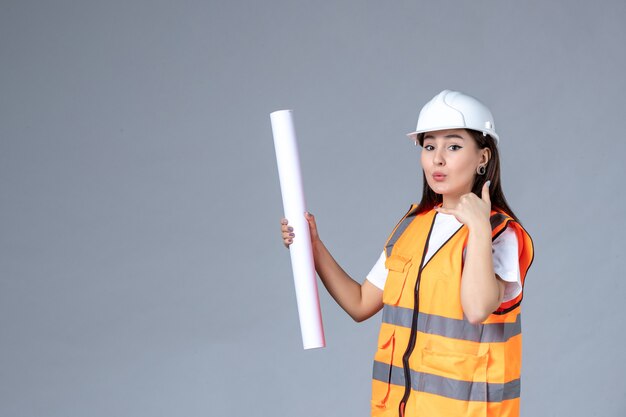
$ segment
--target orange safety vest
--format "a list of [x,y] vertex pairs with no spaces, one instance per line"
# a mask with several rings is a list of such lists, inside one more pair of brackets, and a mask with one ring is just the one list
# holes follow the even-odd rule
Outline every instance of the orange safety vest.
[[[416,214],[417,205],[412,205],[390,236],[386,244],[386,267],[389,271],[383,294],[383,315],[373,367],[372,394],[372,416],[429,417],[519,417],[519,406],[522,340],[520,314],[522,295],[504,303],[481,324],[471,325],[463,314],[460,295],[463,264],[462,254],[467,242],[469,229],[464,225],[422,266],[436,214],[434,210]],[[533,259],[533,243],[527,232],[506,213],[491,210],[492,241],[507,227],[512,227],[517,236],[521,280],[522,286]]]

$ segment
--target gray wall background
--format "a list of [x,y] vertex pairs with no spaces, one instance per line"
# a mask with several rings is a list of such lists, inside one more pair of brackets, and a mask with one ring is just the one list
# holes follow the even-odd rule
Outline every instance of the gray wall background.
[[624,296],[624,141],[626,9],[625,1],[336,1],[5,1],[0,2],[0,416],[203,416],[234,415],[363,416],[369,413],[371,363],[380,316],[356,325],[319,286],[328,348],[309,351],[302,350],[289,257],[278,236],[282,208],[269,119],[270,111],[291,107],[295,113],[308,206],[318,219],[321,236],[345,269],[360,282],[373,265],[392,226],[421,192],[420,152],[403,135],[414,128],[420,106],[445,87],[479,96],[493,111],[502,140],[503,181],[508,200],[535,240],[536,258],[528,276],[524,302],[523,416],[623,416],[626,411],[623,302]]

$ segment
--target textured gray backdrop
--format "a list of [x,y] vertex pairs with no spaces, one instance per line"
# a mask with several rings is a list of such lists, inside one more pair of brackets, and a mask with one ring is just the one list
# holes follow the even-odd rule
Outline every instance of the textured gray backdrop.
[[626,412],[623,300],[626,295],[624,257],[624,110],[626,106],[626,3],[622,1],[295,1],[0,1],[0,417],[139,416],[366,416],[369,412],[371,363],[380,316],[356,325],[320,287],[328,348],[310,351],[302,350],[288,253],[281,245],[278,221],[283,215],[269,119],[271,110],[294,108],[309,209],[317,216],[321,235],[341,264],[359,282],[373,265],[391,228],[421,192],[419,153],[403,135],[414,128],[420,106],[445,87],[476,95],[492,108],[502,140],[503,182],[508,199],[535,241],[536,257],[527,279],[524,304],[523,416],[623,416]]

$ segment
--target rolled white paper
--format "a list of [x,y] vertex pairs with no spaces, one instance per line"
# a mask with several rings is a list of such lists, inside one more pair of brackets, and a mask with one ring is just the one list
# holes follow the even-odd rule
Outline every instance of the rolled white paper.
[[325,347],[325,342],[313,256],[308,223],[304,217],[305,203],[297,142],[293,121],[293,112],[289,110],[281,110],[270,113],[284,212],[285,216],[294,230],[296,237],[290,247],[290,252],[303,345],[304,349]]

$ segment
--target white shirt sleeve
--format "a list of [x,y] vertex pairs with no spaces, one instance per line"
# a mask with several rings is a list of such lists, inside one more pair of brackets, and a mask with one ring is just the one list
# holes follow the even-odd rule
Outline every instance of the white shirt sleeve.
[[[493,241],[492,248],[494,271],[506,284],[503,302],[509,301],[515,298],[521,293],[522,289],[519,267],[518,248],[517,238],[515,232],[512,228],[507,228]],[[384,287],[388,272],[385,266],[386,256],[384,249],[369,274],[365,278],[378,288],[384,291]]]
[[368,281],[381,290],[383,291],[386,280],[388,272],[385,266],[386,254],[384,250],[383,250],[376,263],[366,277]]
[[518,252],[518,243],[516,234],[514,229],[507,227],[493,242],[492,248],[494,269],[495,273],[506,283],[503,302],[509,301],[515,298],[522,292],[522,288],[520,274]]

